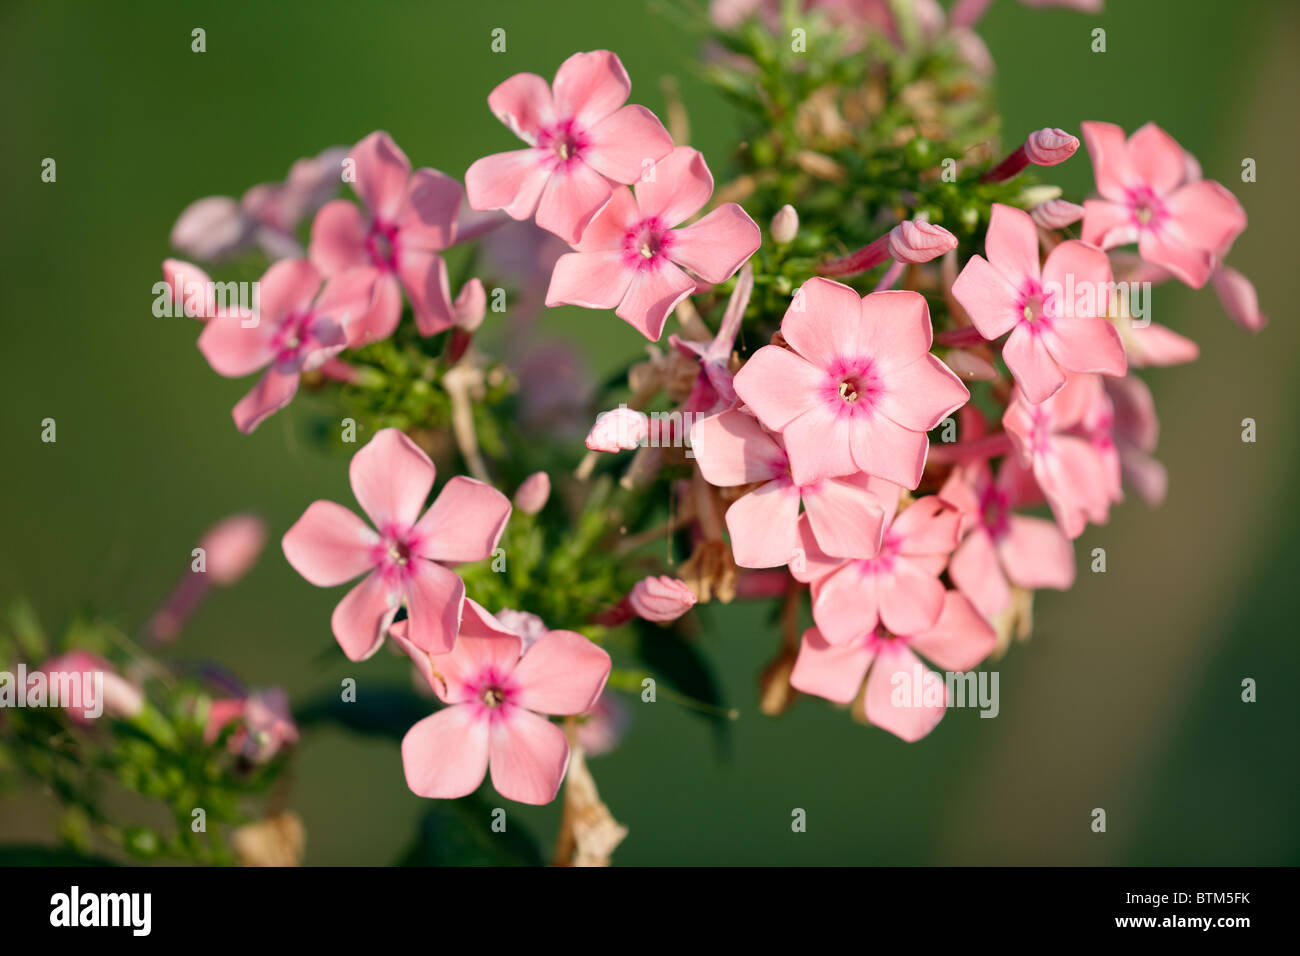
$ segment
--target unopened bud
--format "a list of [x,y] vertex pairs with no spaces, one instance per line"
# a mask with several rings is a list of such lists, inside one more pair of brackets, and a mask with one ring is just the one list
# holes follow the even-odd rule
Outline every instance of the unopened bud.
[[943,227],[921,220],[909,220],[901,223],[892,229],[889,235],[889,253],[897,262],[912,263],[924,263],[943,255],[957,246],[958,242],[957,238]]
[[782,244],[791,242],[796,236],[799,228],[799,217],[793,206],[786,204],[780,208],[772,220],[770,228],[771,235],[774,241]]
[[651,577],[643,579],[636,584],[628,595],[629,606],[640,618],[656,622],[668,622],[683,616],[696,602],[696,597],[689,587],[679,579],[668,576]]
[[532,474],[521,483],[514,496],[514,506],[517,510],[530,515],[540,512],[548,500],[551,490],[551,484],[548,474],[542,470]]

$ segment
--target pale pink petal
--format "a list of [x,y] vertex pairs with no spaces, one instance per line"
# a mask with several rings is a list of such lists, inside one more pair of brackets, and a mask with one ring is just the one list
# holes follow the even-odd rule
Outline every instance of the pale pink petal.
[[1171,226],[1185,242],[1191,245],[1216,252],[1231,244],[1247,225],[1246,215],[1236,197],[1219,183],[1207,180],[1198,180],[1184,186],[1166,199],[1166,205],[1172,220]]
[[408,638],[414,646],[431,654],[444,654],[451,650],[456,641],[465,595],[464,584],[454,572],[434,562],[416,559],[409,567],[410,578],[406,581],[405,596],[409,617]]
[[985,339],[992,340],[1012,329],[1022,318],[1017,291],[1001,272],[977,254],[971,258],[953,283],[952,294],[970,316],[973,325]]
[[[1075,290],[1075,302],[1065,303],[1069,309],[1057,309],[1068,317],[1092,317],[1105,314],[1108,302],[1107,294],[1112,276],[1110,261],[1106,253],[1092,245],[1076,240],[1066,240],[1055,247],[1044,264],[1042,278],[1044,285],[1058,287],[1064,299],[1065,291],[1071,288]],[[1080,311],[1080,291],[1089,287],[1094,291],[1093,302],[1094,308],[1090,311]]]
[[1133,222],[1133,214],[1127,205],[1117,202],[1089,199],[1084,202],[1084,216],[1081,232],[1082,241],[1104,249],[1133,242],[1136,238],[1136,228]]
[[574,53],[557,69],[552,86],[555,111],[558,119],[574,119],[583,127],[590,127],[619,108],[628,98],[631,88],[630,80],[618,56],[608,50]]
[[774,346],[764,346],[752,355],[735,375],[734,386],[738,395],[766,426],[774,430],[783,430],[793,420],[817,405],[817,390],[822,386],[825,375],[820,369],[791,351]]
[[661,261],[649,268],[637,270],[624,298],[614,312],[652,341],[658,341],[668,315],[679,303],[694,291],[695,283],[691,278],[671,263]]
[[578,252],[562,255],[556,262],[544,303],[549,307],[566,304],[595,309],[613,309],[621,303],[636,273],[625,265],[623,251]]
[[852,459],[857,468],[870,474],[913,490],[919,484],[929,446],[928,437],[924,432],[914,431],[896,423],[881,413],[855,419],[852,429]]
[[943,669],[955,672],[967,672],[974,668],[994,650],[997,640],[996,634],[981,614],[967,597],[956,592],[946,592],[940,616],[932,628],[910,637],[909,646]]
[[[645,183],[651,169],[673,149],[672,139],[656,116],[643,106],[628,104],[595,125],[588,132],[588,143],[581,153],[582,160],[603,176],[622,184]],[[712,181],[710,176],[709,190],[698,204],[675,220],[665,222],[670,228],[699,209],[712,191]],[[656,179],[665,172],[657,168],[654,174]]]
[[853,442],[864,427],[862,422],[838,416],[833,409],[819,403],[787,424],[782,433],[789,460],[792,479],[799,486],[809,485],[819,480],[851,474],[861,469],[861,463],[856,461],[853,454]]
[[476,718],[472,704],[448,707],[416,723],[404,736],[401,746],[403,765],[408,786],[418,797],[452,799],[468,795],[479,787],[487,771],[489,755],[489,721]]
[[590,709],[603,689],[611,668],[610,655],[584,636],[571,631],[558,630],[548,632],[534,643],[524,654],[513,671],[513,683],[518,687],[513,701],[525,709],[543,714],[558,715],[580,714]]
[[216,315],[216,307],[214,289],[209,275],[196,265],[182,260],[167,258],[162,263],[163,280],[169,285],[173,314],[179,313],[191,318],[210,319]]
[[924,555],[938,555],[946,557],[957,545],[961,519],[960,513],[949,507],[936,496],[927,495],[918,499],[895,518],[890,527],[890,537],[897,539],[897,546],[902,554],[914,557]]
[[350,591],[335,608],[331,620],[333,633],[350,661],[365,660],[376,652],[382,643],[384,635],[400,607],[401,596],[396,587],[388,582],[379,572],[374,571]]
[[726,511],[726,521],[730,535],[734,560],[737,566],[751,568],[777,567],[791,562],[798,544],[799,493],[791,484],[772,481],[763,484],[734,501]]
[[1128,141],[1128,155],[1136,176],[1162,196],[1183,181],[1185,165],[1185,152],[1168,133],[1153,123],[1147,123],[1132,134]]
[[398,252],[396,270],[410,303],[421,335],[430,336],[446,330],[455,324],[446,263],[436,251],[404,247]]
[[436,250],[445,249],[454,243],[456,232],[456,219],[463,197],[463,190],[459,181],[439,171],[428,168],[420,168],[411,176],[396,225],[400,244],[403,248],[411,246]]
[[1003,358],[1027,400],[1033,404],[1039,404],[1051,397],[1065,384],[1066,377],[1047,348],[1043,337],[1030,326],[1022,325],[1015,329],[1004,345]]
[[435,479],[435,468],[426,454],[397,428],[385,428],[353,456],[349,470],[351,487],[358,501],[377,529],[384,532],[389,525],[395,524],[405,529],[415,524]]
[[814,585],[812,607],[813,617],[823,637],[832,644],[842,644],[872,632],[879,622],[879,591],[877,575],[864,573],[854,564],[849,564]]
[[983,528],[977,528],[968,534],[953,554],[949,566],[949,574],[955,586],[968,596],[982,614],[991,620],[1010,603],[1011,593],[991,539]]
[[170,234],[170,243],[185,254],[204,261],[213,260],[232,252],[243,244],[254,224],[233,198],[225,196],[203,197],[192,203],[180,214]]
[[934,355],[926,352],[908,365],[891,368],[883,373],[880,390],[872,395],[873,408],[899,425],[914,431],[929,431],[969,400],[969,392],[956,375]]
[[727,487],[769,480],[784,471],[785,454],[777,443],[752,416],[739,411],[729,411],[696,422],[692,430],[692,447],[702,475],[712,486]]
[[493,785],[501,796],[521,803],[538,805],[549,803],[555,798],[567,767],[569,756],[569,745],[562,730],[547,720],[519,707],[511,707],[491,723],[490,768]]
[[862,341],[867,331],[863,314],[862,299],[854,290],[838,282],[815,276],[805,282],[796,293],[782,320],[781,331],[784,338],[801,355],[820,368],[828,368],[842,356],[856,357],[866,351]]
[[296,393],[301,375],[297,369],[283,370],[276,365],[271,365],[258,382],[232,409],[232,417],[240,433],[249,434],[265,419],[288,404]]
[[243,377],[270,363],[277,355],[271,340],[276,330],[272,324],[259,321],[251,327],[245,327],[245,319],[232,315],[214,318],[205,325],[198,339],[198,348],[213,369],[221,375],[228,377]]
[[1045,346],[1060,367],[1075,373],[1099,373],[1114,376],[1126,374],[1127,366],[1125,350],[1115,327],[1103,318],[1063,318],[1058,320],[1041,336]]
[[259,280],[258,309],[259,325],[267,324],[272,328],[276,327],[291,314],[308,310],[320,289],[322,281],[322,274],[307,259],[286,259],[273,264]]
[[373,215],[386,223],[392,223],[396,220],[411,172],[411,166],[405,154],[385,131],[376,131],[365,138],[352,149],[348,157],[355,161],[355,189]]
[[1166,269],[1180,280],[1193,288],[1201,288],[1210,276],[1214,263],[1214,253],[1206,248],[1199,248],[1185,242],[1175,230],[1166,228],[1163,233],[1143,232],[1139,238],[1139,250],[1143,259]]
[[895,635],[914,635],[932,626],[938,618],[943,606],[945,590],[938,577],[930,574],[910,558],[897,558],[890,570],[879,575],[878,597],[880,617],[885,627]]
[[498,543],[511,513],[511,504],[504,494],[484,482],[464,476],[454,476],[445,486],[416,526],[420,541],[418,548],[421,555],[429,559],[446,563],[459,563],[483,560],[490,556]]
[[700,210],[712,194],[714,183],[713,178],[701,153],[689,147],[682,146],[675,149],[653,166],[653,178],[639,175],[634,190],[639,213],[642,218],[657,217],[665,228],[675,227]]
[[1054,523],[1043,519],[1019,515],[1011,515],[1008,533],[997,545],[997,552],[1011,582],[1020,587],[1031,589],[1050,588],[1065,590],[1073,585],[1075,574],[1075,561],[1071,543]]
[[860,558],[873,556],[878,552],[883,532],[884,513],[865,476],[858,475],[845,478],[831,478],[800,489],[801,497],[809,518],[809,523],[820,547],[829,555]]
[[355,203],[344,199],[336,199],[324,205],[317,213],[312,223],[309,250],[310,261],[326,276],[331,276],[357,266],[369,265],[371,261],[365,243],[367,229],[362,212]]
[[379,540],[378,535],[350,510],[332,501],[319,500],[312,503],[282,538],[282,547],[289,564],[309,582],[319,587],[332,587],[353,579],[373,567],[372,550]]
[[1037,229],[1031,217],[1024,210],[994,202],[985,244],[988,260],[1015,288],[1023,288],[1026,284],[1038,281],[1040,277]]
[[535,145],[540,129],[553,123],[555,116],[550,87],[543,77],[530,73],[519,73],[502,82],[489,94],[487,102],[492,113],[517,136],[531,145]]
[[712,211],[696,222],[672,232],[673,242],[668,252],[669,258],[709,282],[716,283],[730,278],[754,253],[761,243],[761,233],[758,227],[738,204],[728,203]]
[[348,321],[345,328],[350,348],[359,348],[376,341],[381,341],[392,335],[400,321],[402,309],[402,288],[397,278],[390,273],[382,273],[375,268],[352,270],[365,273],[372,277],[373,285],[369,310]]
[[1213,284],[1220,301],[1228,315],[1241,327],[1252,332],[1257,332],[1267,324],[1267,316],[1260,312],[1257,293],[1252,283],[1240,272],[1230,267],[1221,266],[1214,270],[1212,277]]
[[802,583],[815,583],[846,566],[844,559],[832,557],[825,554],[817,543],[811,529],[806,513],[800,516],[798,527],[798,553],[795,560],[790,560],[790,575]]
[[[896,641],[877,657],[866,682],[865,715],[869,722],[908,742],[913,742],[927,736],[943,717],[946,709],[946,689],[940,676],[928,670],[909,648]],[[925,704],[926,697],[937,695],[941,703]],[[926,694],[926,687],[936,684],[938,689]],[[901,703],[895,703],[895,691],[903,698]]]
[[629,231],[640,221],[641,217],[632,190],[620,188],[613,190],[610,200],[591,222],[574,248],[579,252],[605,252],[616,251],[622,254]]
[[504,209],[513,219],[522,220],[533,217],[543,190],[550,178],[547,162],[550,155],[549,151],[530,148],[486,156],[475,161],[465,173],[466,202],[475,210]]
[[1129,158],[1128,146],[1122,128],[1114,124],[1090,121],[1081,124],[1081,134],[1090,155],[1098,190],[1104,197],[1117,203],[1126,200],[1126,188],[1138,182]]
[[519,636],[506,628],[474,600],[466,598],[463,603],[459,633],[451,652],[430,655],[431,668],[437,678],[432,685],[439,698],[450,704],[471,700],[478,691],[478,680],[483,673],[490,672],[503,679],[512,673],[522,653],[522,643]]
[[572,244],[577,243],[591,220],[612,197],[612,187],[607,180],[585,163],[576,160],[564,168],[552,172],[541,195],[536,214],[536,224]]
[[909,365],[929,350],[932,343],[932,328],[927,304],[923,296],[915,292],[899,290],[873,293],[862,299],[860,306],[863,326],[860,341],[863,351],[881,371],[886,372]]
[[789,678],[791,686],[802,692],[843,704],[851,703],[858,693],[873,658],[866,641],[861,640],[838,644],[828,643],[817,628],[810,628],[803,635],[797,659]]

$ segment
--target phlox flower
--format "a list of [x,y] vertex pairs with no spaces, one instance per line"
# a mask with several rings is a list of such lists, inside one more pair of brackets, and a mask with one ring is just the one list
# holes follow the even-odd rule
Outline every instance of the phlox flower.
[[790,566],[793,577],[811,585],[813,618],[824,639],[833,644],[841,644],[880,625],[895,634],[913,634],[931,627],[942,609],[944,588],[939,578],[958,542],[961,515],[934,494],[920,498],[898,514],[898,494],[886,494],[885,483],[877,481],[872,487],[884,511],[884,527],[880,545],[873,555],[844,559],[826,554],[818,544],[808,517],[800,518],[800,555]]
[[376,651],[400,607],[405,606],[409,617],[409,641],[421,650],[447,653],[456,642],[465,596],[464,582],[447,566],[486,559],[495,548],[511,512],[510,500],[489,485],[461,475],[452,478],[421,517],[421,511],[435,481],[435,467],[426,454],[397,428],[380,430],[351,460],[350,481],[355,496],[377,531],[371,529],[349,509],[325,499],[314,502],[283,537],[282,548],[290,564],[313,585],[334,587],[365,573],[366,577],[336,606],[331,622],[335,637],[351,661],[366,659]]
[[769,345],[758,350],[735,375],[735,392],[766,427],[782,434],[795,483],[800,486],[861,471],[914,489],[919,484],[928,448],[927,432],[970,398],[959,378],[931,353],[932,331],[926,299],[912,291],[879,292],[863,297],[839,283],[816,276],[801,286],[782,321],[781,332],[790,349]]
[[463,192],[458,181],[430,167],[412,171],[410,162],[385,131],[375,131],[354,146],[348,157],[354,165],[354,188],[366,211],[346,199],[333,200],[320,209],[312,225],[309,258],[328,277],[359,268],[374,286],[374,305],[370,312],[349,326],[349,345],[354,347],[391,336],[401,317],[403,289],[411,305],[421,335],[429,336],[445,330],[455,323],[447,272],[440,251],[452,245],[456,236],[456,215]]
[[1097,372],[1121,376],[1126,369],[1124,348],[1115,329],[1105,318],[1112,276],[1108,257],[1096,247],[1071,239],[1057,245],[1040,267],[1037,229],[1029,214],[1009,206],[994,204],[986,239],[987,259],[973,255],[953,284],[952,292],[982,336],[990,340],[1010,332],[1001,354],[1029,402],[1040,403],[1063,386],[1068,372]]
[[206,557],[202,572],[189,569],[166,601],[151,618],[148,629],[155,640],[166,641],[174,638],[211,586],[230,586],[243,577],[259,557],[266,540],[266,523],[255,514],[236,514],[225,519],[206,531],[198,544]]
[[883,489],[885,496],[897,500],[897,486],[875,479],[863,474],[821,479],[803,487],[795,484],[791,476],[788,459],[779,435],[769,434],[757,420],[742,411],[727,411],[694,424],[692,446],[703,477],[715,486],[730,487],[760,483],[728,506],[726,517],[734,559],[740,567],[757,568],[778,567],[791,561],[799,542],[799,512],[801,502],[820,548],[828,554],[842,557],[874,554],[880,545],[885,512],[875,494]]
[[1110,479],[1107,464],[1084,430],[1085,418],[1091,415],[1099,382],[1091,376],[1072,376],[1063,388],[1050,398],[1037,405],[1030,403],[1018,389],[1003,416],[1003,424],[1023,465],[1029,468],[1043,493],[1061,530],[1071,539],[1079,536],[1089,520],[1103,523],[1108,512]]
[[1123,378],[1106,380],[1106,391],[1113,409],[1113,440],[1118,452],[1123,480],[1134,489],[1143,501],[1153,507],[1162,503],[1167,491],[1168,477],[1165,467],[1153,457],[1159,434],[1159,424],[1151,392],[1142,380],[1132,375]]
[[287,405],[296,393],[302,372],[317,369],[347,346],[347,325],[365,315],[371,304],[371,284],[368,277],[356,270],[336,276],[322,287],[322,275],[305,259],[289,259],[276,262],[260,279],[256,322],[234,314],[216,316],[206,324],[197,345],[214,370],[226,377],[242,377],[264,367],[266,371],[255,387],[233,407],[232,416],[240,432],[250,433],[267,417]]
[[[941,594],[941,609],[935,621],[923,629],[900,636],[878,626],[861,632],[842,643],[830,643],[816,626],[805,632],[789,682],[796,690],[847,705],[862,691],[862,709],[867,721],[910,743],[927,735],[942,718],[948,702],[943,678],[925,668],[917,652],[947,671],[968,672],[991,653],[996,643],[996,634],[965,596],[952,591]],[[922,687],[912,686],[919,677]]]
[[1076,572],[1072,544],[1053,521],[1015,513],[1015,509],[1042,501],[1035,482],[1016,457],[1007,457],[995,473],[987,461],[970,462],[954,469],[938,495],[962,514],[961,542],[949,560],[948,573],[954,585],[967,596],[986,619],[993,619],[1011,603],[1013,586],[1029,590],[1048,588],[1064,590],[1072,586]]
[[445,707],[415,724],[403,738],[401,749],[407,784],[417,796],[454,799],[474,792],[490,770],[494,788],[505,798],[528,804],[546,804],[555,798],[569,761],[569,744],[561,728],[539,715],[576,715],[590,710],[601,693],[611,669],[610,655],[582,635],[566,630],[547,631],[523,651],[520,638],[472,600],[467,600],[460,636],[449,653],[426,653],[407,640],[405,621],[393,626],[393,638],[408,652]]
[[658,341],[669,312],[697,286],[686,270],[713,284],[730,278],[759,247],[762,233],[752,219],[735,203],[724,204],[689,226],[674,229],[704,206],[713,192],[713,179],[699,151],[680,146],[656,164],[651,173],[639,181],[632,192],[619,188],[587,227],[574,251],[558,259],[546,297],[546,305],[574,304],[590,308],[610,309],[652,341]]
[[1188,285],[1198,289],[1207,281],[1215,265],[1216,255],[1234,240],[1246,226],[1246,214],[1235,197],[1219,183],[1198,178],[1188,181],[1186,153],[1171,136],[1155,124],[1147,123],[1126,140],[1122,129],[1112,123],[1086,122],[1082,124],[1083,137],[1091,157],[1100,198],[1086,200],[1082,240],[1106,249],[1136,242],[1143,259],[1167,269]]
[[[72,722],[85,726],[94,722],[87,712],[102,708],[103,713],[113,718],[128,720],[140,714],[145,705],[145,697],[141,689],[116,671],[109,662],[97,654],[81,649],[73,649],[44,661],[39,669],[50,687],[55,680],[61,681],[60,687],[74,687],[72,681],[76,682],[75,689],[71,690],[74,700],[61,700],[60,705]],[[96,674],[102,675],[102,700],[94,700]],[[32,677],[30,673],[28,677],[29,687]]]
[[602,50],[572,55],[559,67],[551,85],[533,73],[518,73],[497,86],[487,99],[495,116],[528,144],[528,148],[481,158],[471,165],[465,176],[467,198],[471,207],[478,210],[501,209],[519,221],[536,215],[536,224],[570,243],[577,243],[593,218],[611,198],[614,183],[630,184],[672,149],[672,139],[654,114],[642,106],[624,105],[631,91],[631,83],[619,58],[612,52]]
[[282,688],[270,688],[262,690],[255,690],[242,697],[216,699],[211,702],[203,737],[209,744],[215,741],[226,726],[240,719],[244,724],[232,734],[228,742],[229,750],[255,763],[263,763],[274,757],[284,746],[296,744],[299,738],[298,729],[292,718],[287,695]]

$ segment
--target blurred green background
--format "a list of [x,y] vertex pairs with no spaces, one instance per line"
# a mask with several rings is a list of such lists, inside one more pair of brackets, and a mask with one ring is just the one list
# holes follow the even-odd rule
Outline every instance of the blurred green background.
[[[980,29],[996,60],[1007,142],[1045,124],[1077,131],[1081,120],[1158,121],[1240,197],[1252,220],[1231,261],[1253,279],[1274,322],[1256,339],[1229,323],[1211,291],[1161,287],[1154,318],[1197,339],[1199,363],[1152,373],[1172,487],[1161,510],[1130,502],[1078,542],[1079,554],[1104,546],[1110,568],[1036,601],[1036,635],[1001,662],[1001,717],[954,710],[924,742],[908,746],[811,698],[777,721],[757,713],[755,676],[780,640],[757,608],[705,610],[701,643],[741,716],[723,752],[700,719],[672,704],[629,701],[633,721],[622,749],[591,762],[605,799],[631,832],[615,859],[623,864],[934,863],[1294,864],[1299,862],[1297,589],[1289,577],[1300,567],[1300,418],[1293,225],[1297,205],[1295,95],[1300,86],[1300,6],[1281,0],[1110,0],[1099,17],[996,0]],[[228,409],[249,385],[213,375],[193,345],[198,325],[149,312],[172,221],[191,199],[282,178],[293,160],[384,127],[418,164],[460,175],[476,157],[513,146],[484,103],[493,84],[522,69],[549,75],[574,50],[615,49],[633,77],[633,99],[663,113],[659,77],[678,75],[698,146],[722,181],[735,143],[735,118],[691,75],[698,45],[641,4],[570,0],[458,3],[64,3],[8,2],[0,10],[4,123],[3,338],[0,598],[27,595],[49,624],[90,605],[138,628],[186,567],[195,536],[216,518],[251,507],[269,519],[274,542],[242,586],[210,596],[177,651],[226,661],[252,685],[284,684],[296,700],[351,675],[360,682],[407,680],[407,666],[385,653],[362,667],[330,654],[329,612],[343,591],[311,588],[287,566],[274,541],[315,497],[349,501],[344,462],[309,448],[297,404],[246,438],[235,432]],[[304,743],[290,803],[306,820],[309,864],[386,863],[400,855],[425,804],[406,790],[396,745],[329,730]],[[541,317],[543,331],[581,337],[599,371],[639,353],[643,340],[611,315],[563,309]],[[0,841],[46,839],[53,805],[32,790],[0,804]],[[507,806],[512,819],[549,845],[560,809]],[[1079,195],[1092,182],[1083,155],[1044,177]],[[1241,158],[1257,160],[1258,183],[1239,182]],[[40,421],[57,419],[58,444],[41,444]],[[1092,808],[1107,809],[1108,833],[1089,831]],[[1089,52],[1093,27],[1107,29],[1108,52]],[[57,159],[58,183],[40,182],[42,158]],[[490,53],[490,31],[506,28],[508,52]],[[1242,678],[1258,681],[1258,703],[1240,702]],[[1258,443],[1240,441],[1242,418],[1258,421]],[[190,52],[192,28],[207,30],[207,53]],[[791,833],[792,809],[807,810],[807,833]]]

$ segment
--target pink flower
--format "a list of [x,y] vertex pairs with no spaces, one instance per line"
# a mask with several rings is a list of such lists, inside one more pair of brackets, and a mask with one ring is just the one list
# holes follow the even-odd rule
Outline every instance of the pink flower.
[[324,205],[313,221],[309,254],[313,263],[329,278],[359,268],[374,286],[374,307],[349,327],[349,345],[353,347],[390,336],[400,320],[403,289],[411,305],[421,334],[429,337],[454,325],[454,315],[445,263],[438,253],[452,244],[456,235],[456,214],[463,194],[459,182],[434,169],[422,168],[412,173],[410,162],[385,131],[376,131],[365,138],[348,154],[355,168],[354,188],[366,210],[343,198]]
[[645,620],[660,623],[670,622],[682,616],[696,604],[696,596],[686,584],[677,578],[666,576],[641,578],[628,594],[628,605],[635,615]]
[[1194,288],[1202,287],[1211,274],[1217,252],[1228,244],[1246,227],[1246,214],[1234,196],[1219,183],[1200,179],[1186,181],[1186,153],[1164,130],[1149,122],[1125,141],[1122,128],[1108,123],[1084,122],[1083,133],[1093,164],[1100,199],[1086,200],[1082,239],[1105,249],[1136,242],[1143,259],[1163,267]]
[[1042,501],[1032,477],[1015,458],[1005,458],[995,478],[987,460],[971,463],[955,468],[939,495],[961,513],[964,537],[949,561],[948,573],[954,585],[968,597],[985,618],[991,620],[1011,603],[1011,585],[1026,589],[1050,588],[1064,590],[1072,586],[1075,573],[1074,556],[1070,542],[1053,521],[1014,513],[1015,508]]
[[1251,332],[1257,332],[1267,324],[1268,317],[1260,311],[1257,293],[1252,283],[1239,271],[1225,265],[1218,265],[1212,275],[1214,288],[1225,310],[1238,325]]
[[495,88],[487,99],[495,116],[527,143],[529,148],[481,158],[471,165],[465,177],[468,202],[475,210],[502,209],[518,221],[536,215],[536,224],[575,244],[593,218],[609,200],[613,191],[609,180],[627,185],[637,180],[649,166],[672,151],[672,140],[657,118],[643,106],[625,105],[632,85],[618,56],[604,50],[574,54],[560,66],[550,87],[542,77],[529,73],[518,73]]
[[861,298],[851,288],[820,277],[805,282],[782,320],[781,333],[792,350],[769,345],[759,349],[737,373],[734,385],[739,396],[766,427],[783,435],[794,482],[800,486],[861,471],[913,488],[919,483],[928,447],[927,431],[968,400],[969,394],[955,374],[929,352],[933,335],[925,298],[911,291],[880,292]]
[[214,370],[226,377],[242,377],[267,366],[259,383],[233,408],[232,415],[240,432],[250,433],[267,417],[287,405],[296,393],[302,372],[317,369],[347,346],[347,324],[365,314],[370,304],[370,279],[357,269],[334,277],[321,290],[322,276],[308,260],[297,259],[277,261],[260,280],[260,299],[255,322],[233,315],[219,316],[206,323],[197,345]]
[[878,495],[885,512],[885,528],[879,549],[874,556],[847,560],[828,555],[818,546],[807,519],[801,519],[800,540],[803,551],[802,559],[790,565],[794,578],[812,585],[813,618],[825,639],[838,645],[881,624],[894,634],[913,634],[933,626],[942,608],[944,587],[938,579],[958,541],[960,515],[935,495],[920,498],[896,516],[897,499]]
[[735,406],[739,401],[734,388],[734,378],[731,368],[735,340],[753,289],[753,269],[747,262],[739,271],[735,285],[717,332],[713,339],[707,342],[685,340],[675,334],[669,337],[669,344],[681,354],[699,361],[699,370],[691,391],[681,408],[683,414],[689,413],[697,417],[715,414]]
[[551,490],[551,482],[548,474],[542,470],[529,475],[516,491],[514,499],[514,507],[524,514],[536,514],[542,510],[550,496]]
[[636,448],[647,440],[650,432],[650,421],[645,413],[621,405],[619,408],[600,413],[588,434],[585,443],[588,450],[610,453]]
[[203,737],[209,744],[215,741],[226,726],[234,721],[242,720],[243,726],[236,730],[229,739],[228,745],[231,752],[244,757],[254,763],[265,763],[274,757],[284,746],[296,744],[299,738],[298,729],[292,718],[286,693],[280,687],[251,691],[246,697],[216,699],[211,702]]
[[414,725],[402,740],[402,756],[408,787],[420,797],[451,799],[473,793],[490,769],[493,785],[502,796],[522,803],[547,804],[556,796],[568,763],[569,747],[563,730],[540,715],[573,715],[588,711],[600,695],[612,666],[608,654],[583,636],[571,631],[549,631],[522,654],[520,638],[506,629],[473,601],[467,601],[459,640],[449,653],[425,654],[394,631],[394,637],[408,649],[445,707]]
[[350,468],[351,487],[378,532],[366,526],[353,512],[331,501],[317,500],[283,537],[283,550],[290,564],[312,584],[333,587],[370,572],[337,606],[332,617],[333,632],[350,660],[363,660],[378,649],[399,607],[406,605],[410,621],[410,640],[416,647],[439,654],[449,651],[456,641],[465,595],[463,581],[446,566],[486,559],[497,545],[512,508],[503,494],[482,482],[462,476],[452,477],[422,517],[420,513],[435,481],[435,467],[424,452],[398,429],[383,429],[353,457]]
[[[145,699],[140,689],[116,672],[108,662],[98,655],[81,649],[75,649],[49,659],[39,668],[47,682],[47,701],[53,702],[56,683],[60,706],[75,723],[87,725],[102,712],[119,719],[132,719],[144,709]],[[102,679],[102,685],[96,686],[96,677]],[[29,689],[32,675],[28,675]]]
[[733,275],[761,244],[761,230],[736,203],[726,203],[687,227],[674,228],[704,207],[713,191],[713,179],[699,151],[680,146],[655,165],[651,174],[639,181],[632,192],[618,189],[584,232],[574,251],[558,259],[545,300],[548,306],[570,304],[599,309],[610,309],[652,341],[658,341],[669,312],[695,289],[697,283],[682,269],[687,269],[711,284],[723,281]]
[[875,554],[880,545],[885,515],[877,494],[897,499],[897,486],[862,474],[822,479],[801,488],[793,482],[781,436],[768,433],[751,415],[738,411],[728,411],[696,423],[693,432],[693,448],[705,481],[723,488],[762,482],[732,503],[725,514],[735,561],[740,567],[761,568],[783,566],[792,560],[799,542],[799,509],[802,502],[819,547],[829,555],[844,557]]
[[846,705],[854,700],[865,680],[864,708],[867,721],[910,743],[927,735],[941,719],[948,704],[944,680],[924,666],[916,651],[946,670],[966,673],[990,654],[996,643],[995,632],[963,595],[951,591],[941,594],[941,611],[932,625],[905,635],[894,634],[880,627],[866,629],[844,642],[832,643],[815,627],[805,631],[789,683],[798,690]]
[[583,751],[589,756],[600,756],[615,749],[625,734],[630,715],[626,706],[616,697],[608,693],[602,693],[595,702],[577,730],[577,740]]
[[155,613],[148,628],[156,640],[164,641],[173,639],[211,586],[228,586],[239,580],[258,558],[265,543],[266,525],[262,519],[252,514],[236,514],[220,522],[205,533],[199,545],[204,554],[204,569],[201,573],[191,570],[184,576],[164,605]]
[[1152,455],[1158,443],[1159,424],[1150,390],[1142,380],[1132,375],[1123,378],[1106,380],[1106,391],[1113,407],[1113,439],[1118,452],[1123,478],[1150,507],[1158,506],[1165,498],[1168,481],[1166,470]]
[[1090,376],[1072,376],[1056,394],[1038,405],[1031,404],[1018,389],[1003,417],[1003,426],[1009,434],[1022,463],[1030,468],[1062,531],[1071,539],[1079,536],[1089,520],[1104,521],[1108,506],[1106,464],[1083,431],[1085,417],[1089,414],[1094,398],[1093,388],[1101,384]]
[[1039,268],[1037,229],[1027,212],[995,203],[986,239],[987,260],[977,255],[970,259],[954,283],[952,293],[968,314],[979,333],[990,341],[1010,331],[1002,355],[1025,396],[1032,403],[1040,403],[1063,386],[1068,372],[1097,372],[1121,376],[1126,370],[1125,352],[1115,328],[1104,319],[1111,288],[1111,269],[1106,255],[1098,249],[1073,239],[1060,243]]

